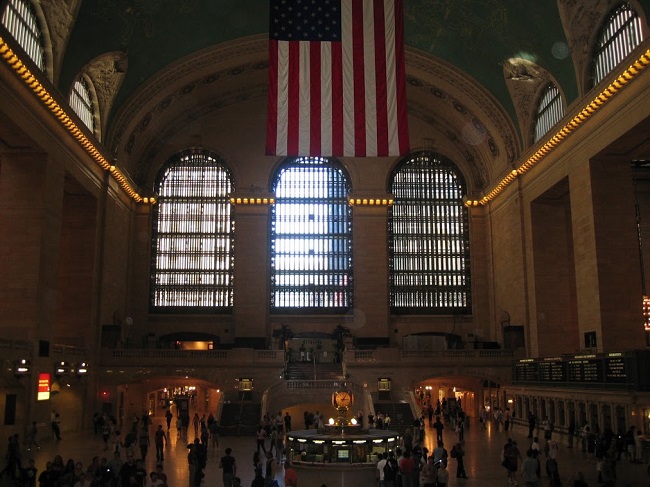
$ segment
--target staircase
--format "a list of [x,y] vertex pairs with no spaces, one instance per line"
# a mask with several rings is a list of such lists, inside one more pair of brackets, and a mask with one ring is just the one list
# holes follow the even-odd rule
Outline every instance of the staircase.
[[374,404],[375,413],[389,414],[391,419],[390,430],[393,430],[403,434],[407,427],[412,427],[415,420],[409,403],[405,402],[395,402],[394,398],[392,398],[391,393],[387,391],[380,391]]
[[243,402],[225,403],[223,406],[221,416],[219,423],[219,432],[220,436],[228,436],[255,435],[260,422],[261,414],[261,404],[252,402],[242,401]]

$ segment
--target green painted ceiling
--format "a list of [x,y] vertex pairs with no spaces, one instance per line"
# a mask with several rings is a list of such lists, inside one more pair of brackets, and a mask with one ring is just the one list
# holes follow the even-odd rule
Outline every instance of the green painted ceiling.
[[[268,2],[260,0],[86,0],[82,4],[70,38],[63,65],[60,88],[65,92],[82,67],[97,56],[109,51],[125,50],[129,58],[128,71],[113,109],[114,114],[139,85],[167,65],[195,51],[233,39],[268,32]],[[572,63],[555,0],[405,0],[405,37],[407,46],[451,63],[474,78],[492,93],[515,121],[514,112],[503,76],[501,62],[511,57],[524,57],[547,69],[560,83],[569,103],[574,100],[578,92]]]

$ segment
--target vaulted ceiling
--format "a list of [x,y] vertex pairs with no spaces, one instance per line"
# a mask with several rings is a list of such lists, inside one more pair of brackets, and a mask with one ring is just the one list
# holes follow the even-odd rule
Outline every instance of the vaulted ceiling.
[[[588,90],[588,60],[602,15],[620,2],[605,0],[537,0],[532,3],[512,0],[405,0],[405,38],[406,42],[409,116],[423,124],[434,129],[461,161],[475,188],[485,187],[487,181],[505,172],[525,146],[530,123],[522,116],[522,99],[529,108],[541,83],[553,81],[560,87],[568,107]],[[104,140],[112,154],[120,160],[137,159],[139,165],[125,168],[140,185],[151,180],[151,160],[179,126],[186,125],[213,110],[265,96],[268,20],[268,2],[253,0],[59,0],[66,9],[41,1],[45,15],[59,19],[50,26],[53,35],[67,27],[64,44],[55,55],[55,82],[62,93],[67,93],[76,77],[107,55],[121,75],[102,117]],[[521,66],[509,64],[511,59],[524,59],[529,67],[525,73],[540,81],[522,95],[513,80]],[[427,147],[426,130],[420,129],[415,147]],[[650,11],[650,0],[632,1],[637,9]]]

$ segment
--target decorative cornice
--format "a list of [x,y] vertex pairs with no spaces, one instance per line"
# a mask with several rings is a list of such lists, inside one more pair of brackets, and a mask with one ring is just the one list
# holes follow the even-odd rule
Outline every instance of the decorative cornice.
[[[477,117],[467,109],[467,102],[461,104],[458,100],[471,100],[488,119],[482,122],[483,126],[493,125],[497,130],[499,138],[502,142],[505,153],[506,163],[513,164],[519,154],[516,131],[514,125],[505,110],[491,94],[454,66],[440,59],[433,59],[429,56],[407,49],[406,58],[407,74],[413,78],[422,78],[422,75],[415,75],[416,70],[428,74],[427,79],[434,80],[441,85],[445,83],[461,95],[452,97],[448,92],[449,101],[458,112],[468,117],[469,121]],[[426,89],[433,90],[434,97],[444,92],[440,89],[436,90],[432,83],[428,81]],[[489,148],[489,152],[496,158],[502,155],[496,146]],[[491,140],[496,141],[494,135]]]
[[[153,112],[165,110],[172,105],[178,96],[187,94],[199,84],[211,84],[223,78],[247,74],[242,66],[254,66],[258,69],[268,69],[268,36],[264,35],[225,43],[194,53],[171,65],[139,88],[120,109],[116,115],[108,136],[113,153],[119,153],[122,146],[133,145],[135,136],[148,124],[148,120]],[[184,86],[169,94],[169,87],[178,87],[180,85]],[[135,128],[133,126],[133,120],[137,120]],[[244,60],[255,59],[252,63]],[[221,68],[215,70],[215,65]]]
[[599,110],[615,95],[644,70],[650,65],[650,48],[644,52],[626,69],[617,77],[576,115],[557,132],[548,138],[546,142],[531,156],[521,165],[507,174],[489,193],[479,200],[466,199],[465,204],[469,207],[485,205],[496,198],[505,188],[545,158],[551,152],[567,137],[595,113]]
[[109,162],[98,147],[86,136],[84,132],[67,113],[65,107],[56,100],[57,94],[51,94],[40,81],[18,57],[1,36],[0,39],[0,57],[16,74],[36,97],[50,112],[70,135],[86,152],[94,162],[104,170],[108,171],[122,189],[136,202],[142,202],[143,198],[138,194],[122,171],[117,167]]

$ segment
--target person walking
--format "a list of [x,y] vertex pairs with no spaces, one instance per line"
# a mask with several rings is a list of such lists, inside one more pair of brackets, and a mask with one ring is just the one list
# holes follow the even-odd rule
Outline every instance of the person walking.
[[256,436],[257,440],[257,451],[259,454],[259,452],[261,448],[266,455],[267,449],[266,451],[265,445],[266,433],[263,427],[260,425],[257,430]]
[[449,478],[449,474],[447,470],[446,465],[443,461],[438,468],[436,476],[437,482],[437,487],[446,487],[448,483]]
[[146,426],[145,428],[142,428],[138,441],[139,446],[141,455],[140,459],[144,462],[146,459],[147,452],[150,445],[150,440]]
[[29,452],[34,445],[39,451],[41,447],[37,440],[38,440],[38,429],[36,421],[32,421],[32,425],[30,430],[28,433],[27,442],[27,446],[26,448]]
[[402,482],[402,487],[413,487],[414,483],[413,478],[416,471],[415,464],[410,451],[406,450],[401,461],[399,463],[399,470],[401,474]]
[[457,463],[457,467],[456,476],[458,478],[464,478],[464,479],[468,478],[465,471],[464,466],[464,457],[465,453],[462,447],[462,443],[460,442],[452,447],[450,454],[452,458],[456,459]]
[[276,476],[278,472],[278,464],[275,460],[271,451],[266,452],[266,458],[264,464],[264,481],[265,479],[264,487],[272,487]]
[[442,433],[444,429],[444,425],[441,421],[440,416],[437,416],[434,423],[433,422],[433,427],[436,431],[436,439],[437,443],[441,443],[443,440],[443,435]]
[[284,474],[285,487],[298,487],[298,476],[296,470],[294,469],[289,461],[285,461],[284,468],[285,471]]
[[287,410],[284,417],[285,433],[287,433],[291,431],[292,423],[292,419],[288,411]]
[[420,471],[420,478],[419,482],[421,487],[435,487],[437,478],[437,469],[434,463],[433,456],[430,456],[422,467]]
[[514,487],[518,485],[516,476],[518,468],[518,463],[521,458],[521,454],[517,447],[517,442],[510,439],[508,439],[508,443],[504,447],[503,457],[504,457],[502,464],[507,469],[507,476],[509,485],[514,484]]
[[162,425],[158,425],[157,429],[154,435],[154,440],[156,451],[156,458],[158,462],[164,461],[164,447],[167,445],[168,441],[167,435],[163,429]]
[[534,450],[528,449],[526,458],[522,461],[522,479],[526,487],[538,487],[539,479],[540,481],[539,474],[540,467],[538,458],[538,452]]
[[535,415],[531,412],[533,411],[529,411],[528,414],[528,434],[527,438],[533,438],[533,432],[536,426],[536,420]]
[[387,452],[383,452],[383,454],[379,453],[379,460],[376,466],[376,478],[378,482],[380,487],[385,487],[385,474],[384,470],[386,466],[388,458]]
[[12,479],[17,479],[17,473],[20,469],[21,464],[20,459],[20,445],[18,437],[18,433],[8,437],[7,451],[5,456],[6,460],[6,466],[0,473],[0,479],[6,474]]
[[170,409],[167,409],[165,416],[167,427],[167,431],[169,431],[171,426],[171,422],[173,417],[173,415]]
[[60,415],[56,410],[52,410],[51,417],[51,425],[52,431],[54,436],[57,441],[61,440],[60,429]]
[[382,469],[381,475],[383,478],[383,484],[380,480],[380,487],[392,487],[397,486],[397,480],[399,472],[399,464],[397,460],[393,451],[383,454],[386,461]]
[[234,456],[232,456],[232,448],[225,448],[225,455],[221,457],[219,464],[219,468],[222,469],[222,475],[223,483],[224,487],[233,487],[233,481],[236,474],[236,461]]

